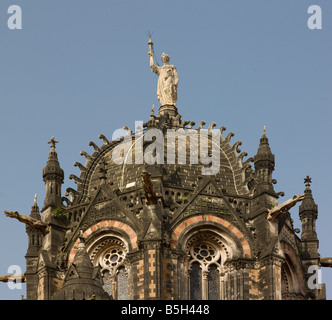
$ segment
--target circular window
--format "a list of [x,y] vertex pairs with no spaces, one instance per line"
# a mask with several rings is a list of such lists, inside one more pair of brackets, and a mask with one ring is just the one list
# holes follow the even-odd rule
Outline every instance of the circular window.
[[198,243],[191,247],[191,253],[192,257],[205,264],[209,263],[218,259],[219,255],[219,253],[217,249],[212,245],[208,243]]
[[125,252],[122,247],[113,248],[115,247],[111,248],[110,248],[104,252],[105,253],[101,256],[100,263],[102,268],[111,271],[115,270],[118,266],[122,264],[125,258]]

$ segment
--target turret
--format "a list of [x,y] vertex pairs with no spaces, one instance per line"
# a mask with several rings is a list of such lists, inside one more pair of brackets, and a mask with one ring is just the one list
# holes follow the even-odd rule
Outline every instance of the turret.
[[64,180],[64,173],[60,166],[55,149],[55,144],[59,142],[55,140],[53,136],[48,143],[51,144],[51,149],[49,153],[47,164],[43,170],[43,179],[45,183],[46,189],[46,195],[43,210],[50,206],[50,205],[56,207],[62,204],[61,195],[61,186]]
[[[38,281],[37,270],[37,263],[40,251],[42,246],[42,242],[43,234],[41,230],[32,227],[26,224],[26,230],[28,237],[28,248],[27,252],[25,256],[26,262],[26,270],[25,274],[27,286],[27,300],[33,300],[37,299],[37,285]],[[39,212],[39,208],[37,204],[37,195],[35,195],[34,201],[31,209],[30,218],[35,219],[41,222],[41,217]]]
[[268,139],[266,135],[266,128],[264,125],[263,134],[261,138],[259,146],[257,153],[254,157],[254,163],[257,179],[257,185],[256,194],[260,194],[266,192],[275,195],[272,182],[272,173],[275,167],[275,157],[272,153],[270,148]]
[[73,261],[69,267],[63,283],[62,289],[54,295],[53,300],[109,300],[110,296],[103,289],[103,280],[101,275],[99,266],[94,267],[88,255],[85,244],[84,238],[80,236],[80,242],[78,245],[76,254]]
[[64,177],[64,173],[59,164],[57,154],[55,151],[55,144],[59,142],[52,137],[48,143],[51,144],[51,149],[49,153],[47,164],[43,170],[43,178],[46,188],[46,194],[43,207],[41,211],[42,215],[42,222],[47,225],[48,231],[44,236],[43,243],[39,258],[38,273],[39,280],[38,289],[38,299],[50,299],[53,294],[57,289],[57,285],[54,285],[59,282],[57,271],[57,261],[60,249],[63,243],[66,230],[66,227],[56,216],[57,209],[63,210],[61,195],[61,186],[63,183]]
[[311,189],[310,188],[311,178],[308,176],[304,179],[306,186],[304,193],[304,198],[301,205],[299,207],[299,215],[302,225],[301,241],[302,243],[302,254],[303,258],[308,259],[318,259],[318,244],[319,242],[317,237],[316,228],[316,221],[318,217],[318,207],[313,198]]
[[[36,255],[37,256],[40,249],[42,245],[42,236],[43,236],[41,231],[35,228],[31,228],[28,224],[26,227],[26,231],[28,235],[29,240],[28,247],[27,255],[26,256]],[[41,217],[39,212],[39,208],[37,204],[37,195],[35,195],[34,202],[31,209],[30,217],[39,221],[41,221]]]

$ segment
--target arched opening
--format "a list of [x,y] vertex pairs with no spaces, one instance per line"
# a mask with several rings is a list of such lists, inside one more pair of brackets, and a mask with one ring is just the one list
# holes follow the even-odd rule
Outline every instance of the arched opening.
[[191,300],[202,300],[202,276],[201,267],[199,263],[198,262],[194,262],[191,266],[190,279],[190,296]]
[[220,236],[212,231],[202,231],[196,232],[191,236],[187,242],[187,247],[186,249],[189,262],[189,298],[192,300],[218,300],[222,299],[222,289],[221,275],[224,274],[223,264],[227,259],[228,255],[228,249]]
[[220,273],[218,269],[217,265],[213,264],[209,266],[208,281],[208,300],[219,300],[220,298]]
[[281,288],[282,300],[295,300],[302,299],[303,297],[301,291],[301,283],[297,269],[288,255],[286,253],[286,260],[282,266],[281,271]]
[[127,247],[125,243],[120,239],[114,236],[104,236],[96,242],[90,247],[90,258],[95,266],[100,266],[104,284],[103,288],[114,300],[129,300],[128,281],[128,273],[126,261]]
[[299,257],[294,249],[290,244],[283,241],[281,244],[284,251],[285,260],[281,268],[281,292],[282,300],[301,300],[305,298],[305,281],[302,275],[302,271]]

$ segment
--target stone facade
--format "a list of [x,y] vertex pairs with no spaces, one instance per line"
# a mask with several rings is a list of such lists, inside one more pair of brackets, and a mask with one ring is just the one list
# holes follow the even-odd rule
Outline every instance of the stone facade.
[[[26,229],[29,241],[29,247],[26,256],[27,299],[82,299],[185,300],[189,299],[236,300],[325,299],[325,286],[319,290],[308,287],[308,268],[312,265],[319,265],[318,240],[314,225],[318,215],[318,208],[314,201],[310,187],[310,178],[306,179],[305,191],[299,214],[302,224],[302,237],[297,236],[290,214],[286,208],[276,219],[266,219],[270,210],[278,205],[278,200],[283,192],[275,193],[273,174],[275,162],[265,130],[259,144],[257,154],[245,161],[247,154],[239,149],[240,141],[231,144],[232,131],[224,137],[225,127],[220,128],[218,147],[220,166],[216,175],[202,175],[203,163],[191,164],[189,160],[193,154],[191,137],[187,136],[184,144],[175,153],[177,163],[147,163],[146,158],[140,159],[138,140],[143,139],[142,148],[145,152],[154,142],[144,138],[151,128],[157,129],[164,134],[169,129],[200,132],[205,124],[204,120],[194,129],[194,122],[182,120],[176,106],[162,106],[156,116],[152,113],[140,135],[128,131],[127,137],[111,142],[103,134],[99,137],[103,142],[101,146],[90,141],[94,153],[81,152],[86,164],[74,163],[80,170],[80,176],[69,175],[77,185],[76,189],[68,188],[64,196],[61,191],[64,177],[64,173],[58,161],[54,138],[50,140],[51,148],[46,166],[43,170],[43,177],[46,187],[46,197],[41,211],[35,201],[32,207],[30,217],[48,225],[48,232],[44,234],[30,226]],[[212,136],[213,122],[209,127],[209,140],[207,152],[211,152]],[[116,157],[127,159],[119,165]],[[117,147],[121,149],[118,153],[113,152]],[[181,146],[178,139],[175,147]]]

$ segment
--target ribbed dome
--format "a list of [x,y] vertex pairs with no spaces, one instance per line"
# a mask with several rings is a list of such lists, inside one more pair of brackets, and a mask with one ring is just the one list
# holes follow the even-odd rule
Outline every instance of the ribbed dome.
[[[145,130],[135,134],[128,129],[126,136],[116,141],[108,141],[104,135],[99,136],[105,143],[99,148],[95,143],[89,142],[94,148],[94,152],[91,156],[84,151],[80,153],[86,157],[85,166],[76,161],[75,165],[81,169],[80,177],[70,175],[77,185],[77,192],[75,191],[75,199],[80,202],[86,200],[87,195],[93,197],[100,184],[101,176],[106,174],[106,183],[110,185],[113,190],[119,192],[125,192],[129,190],[142,189],[141,175],[144,170],[159,170],[159,178],[163,180],[164,186],[175,190],[169,190],[170,195],[180,188],[185,190],[189,194],[199,184],[199,180],[206,174],[214,178],[221,189],[229,194],[238,195],[249,195],[248,184],[252,171],[250,170],[252,158],[243,163],[243,159],[248,153],[240,151],[239,147],[242,143],[238,141],[231,146],[230,139],[235,133],[231,132],[224,138],[221,133],[227,128],[214,129],[217,123],[211,123],[209,127],[204,130],[205,121],[201,121],[198,128],[193,128],[194,122],[180,120],[182,116],[175,111],[171,115],[163,109],[157,116],[151,116],[149,120],[145,125]],[[190,140],[187,136],[185,144],[186,153],[183,148],[178,149],[178,143],[170,143],[169,134],[175,131],[190,135]],[[159,163],[151,165],[147,160],[147,152],[153,157],[156,156],[154,149],[160,148],[161,153]],[[210,163],[202,163],[202,153],[208,161],[213,154],[218,162],[212,162],[216,169],[211,171],[211,175],[203,170],[213,169]],[[161,146],[154,142],[150,130],[154,130],[163,137]],[[209,132],[208,141],[204,147],[201,143],[201,135],[202,131]],[[169,151],[173,147],[174,152],[173,163],[169,161]],[[143,151],[140,161],[137,155],[140,147]],[[196,164],[191,161],[192,157],[197,159]],[[212,131],[219,140],[212,138]],[[122,164],[118,162],[122,156]],[[183,191],[180,197],[185,197]]]

